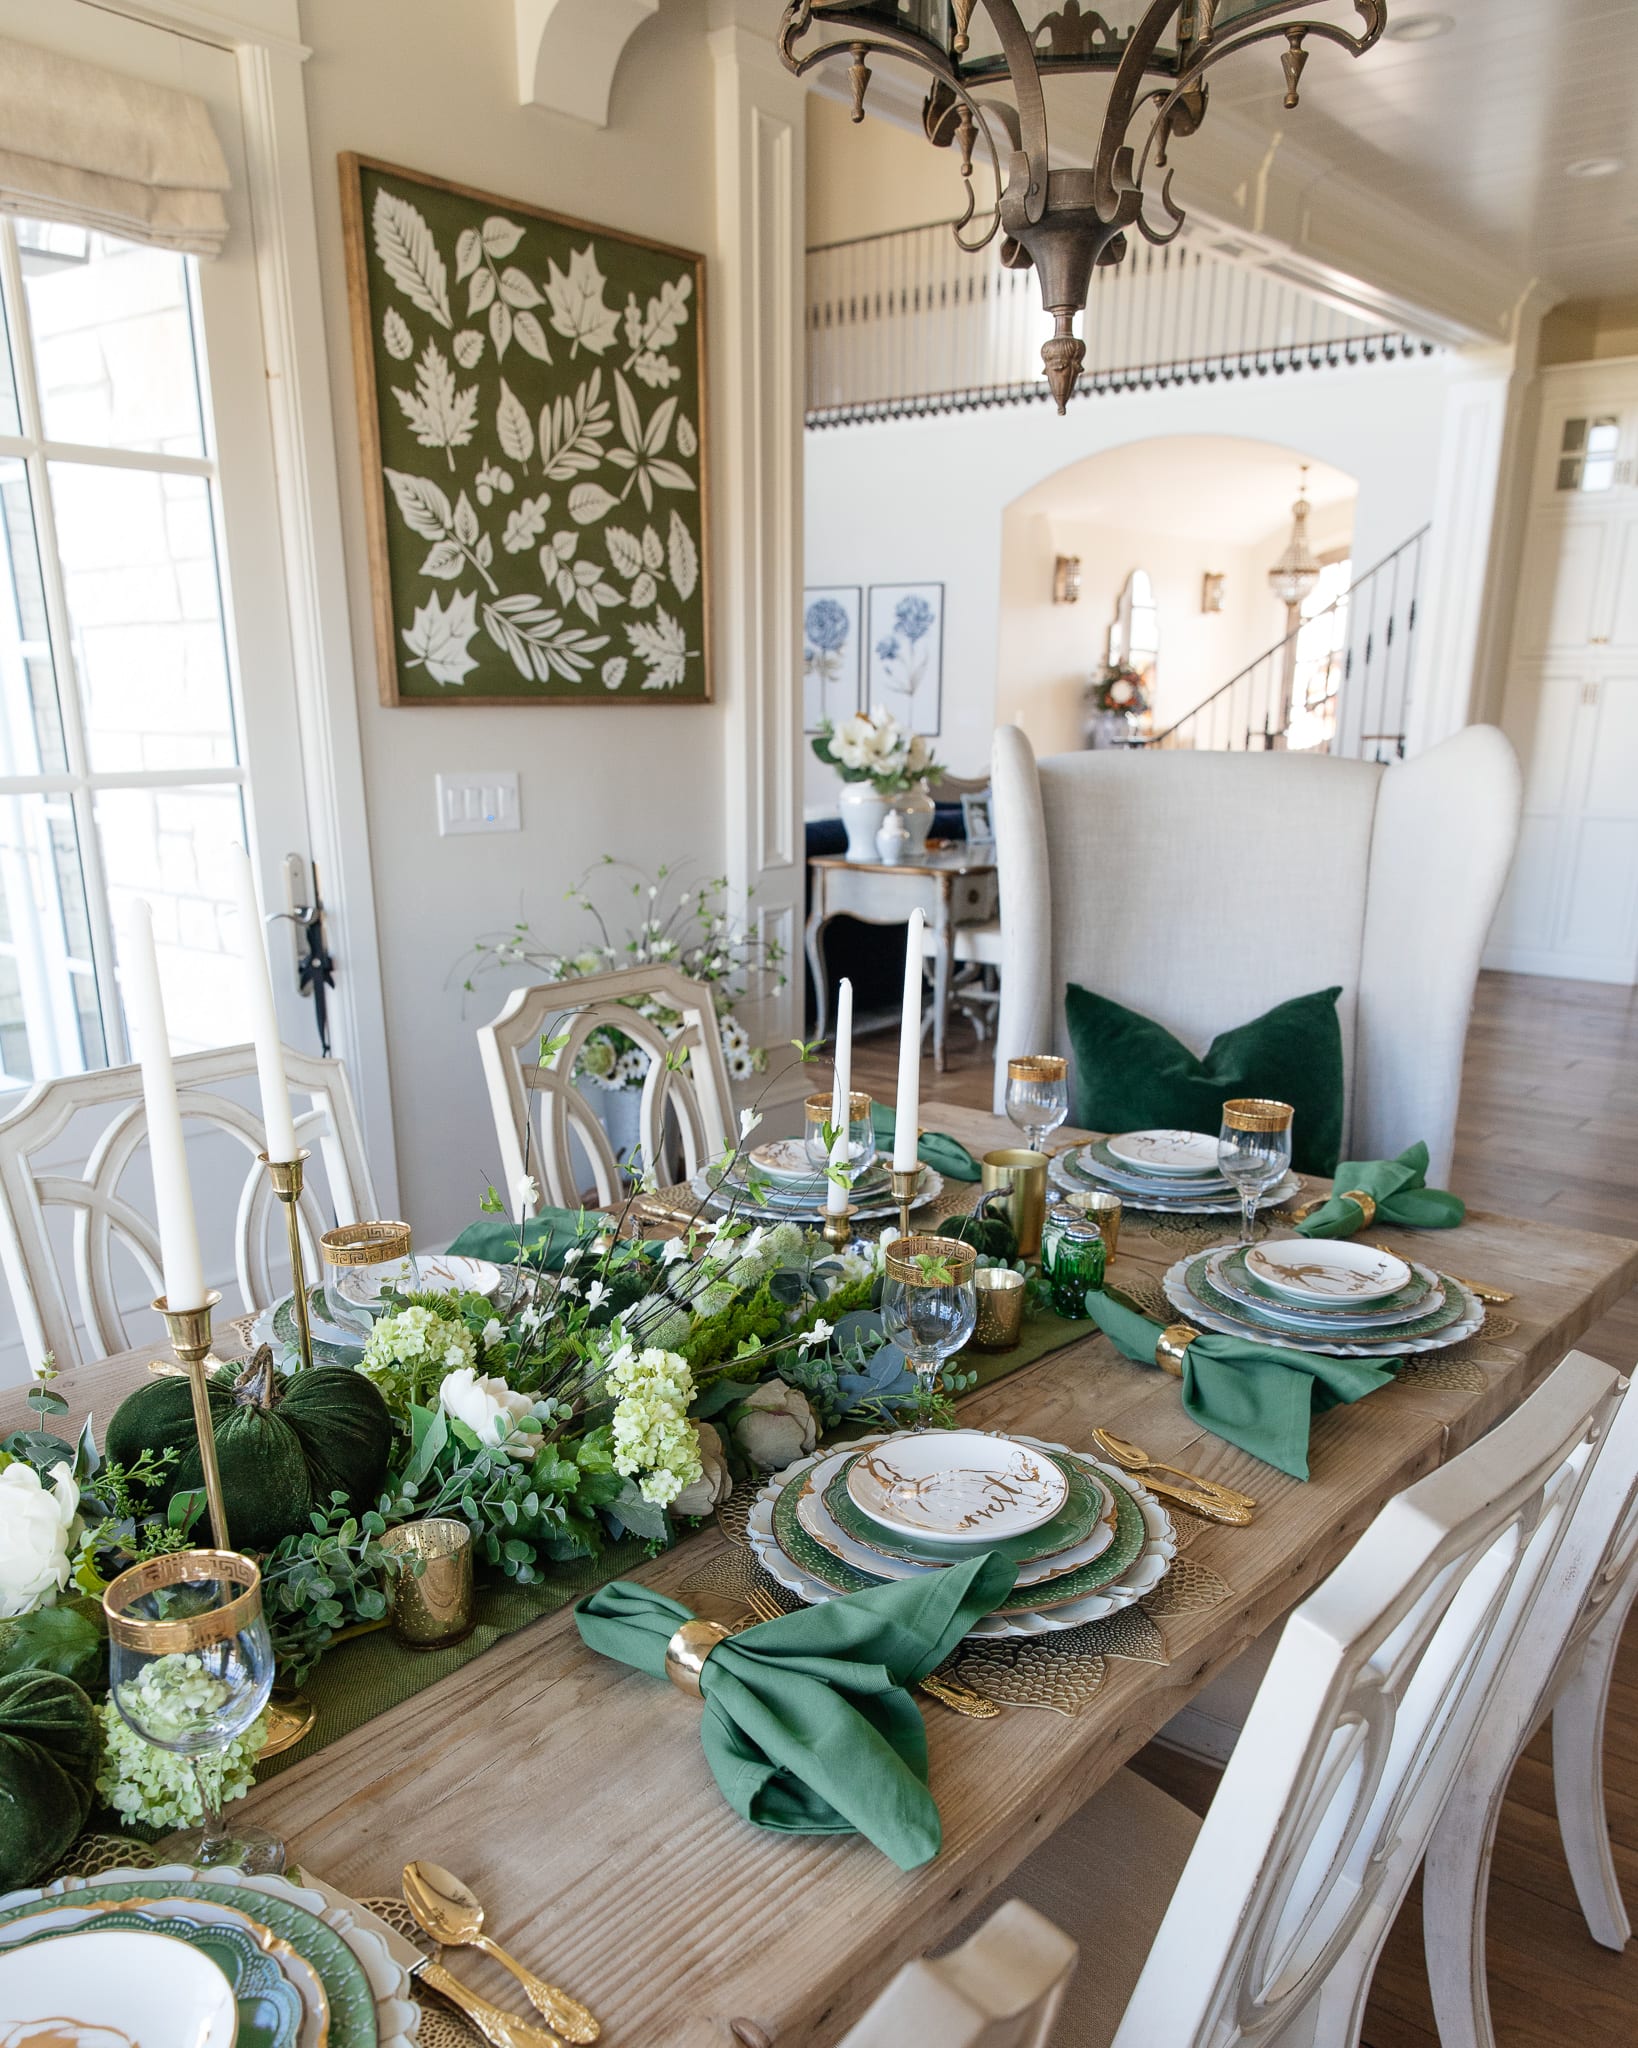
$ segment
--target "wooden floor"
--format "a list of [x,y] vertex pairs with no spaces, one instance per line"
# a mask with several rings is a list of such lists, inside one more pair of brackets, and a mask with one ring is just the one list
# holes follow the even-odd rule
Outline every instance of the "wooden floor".
[[[1638,1239],[1638,990],[1516,976],[1482,976],[1466,1061],[1453,1184],[1470,1204]],[[1592,1943],[1579,1914],[1558,1844],[1548,1743],[1539,1737],[1515,1772],[1499,1830],[1489,1907],[1489,1976],[1498,2048],[1633,2048],[1638,2042],[1638,1939],[1619,1957]],[[1419,1887],[1406,1903],[1378,1971],[1364,2031],[1365,2048],[1438,2048],[1423,1967]],[[1613,1841],[1629,1910],[1638,1917],[1638,1625],[1629,1629],[1611,1698],[1606,1733],[1606,1791]],[[923,1092],[980,1105],[990,1103],[992,1061],[963,1025],[953,1030],[950,1071],[939,1077],[924,1067]],[[1216,1773],[1153,1746],[1137,1760],[1140,1770],[1200,1812],[1210,1799]],[[1583,1339],[1583,1347],[1629,1371],[1638,1360],[1637,1289]],[[886,1035],[861,1042],[855,1051],[855,1084],[891,1097],[897,1041]]]

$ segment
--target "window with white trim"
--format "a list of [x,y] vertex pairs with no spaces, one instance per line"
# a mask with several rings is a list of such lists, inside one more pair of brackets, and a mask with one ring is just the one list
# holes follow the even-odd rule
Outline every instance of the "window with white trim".
[[0,942],[0,1091],[128,1058],[115,978],[115,931],[133,894],[153,903],[175,1051],[232,1042],[244,1035],[237,952],[222,852],[246,837],[243,767],[231,669],[218,484],[194,259],[78,226],[0,219]]

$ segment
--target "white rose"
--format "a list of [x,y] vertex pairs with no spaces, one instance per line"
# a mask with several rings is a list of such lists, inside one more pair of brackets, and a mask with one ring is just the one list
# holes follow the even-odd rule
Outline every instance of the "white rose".
[[479,1375],[468,1366],[446,1375],[439,1389],[439,1406],[446,1415],[461,1422],[488,1448],[503,1448],[511,1457],[533,1459],[539,1446],[537,1436],[519,1431],[518,1424],[535,1412],[529,1397],[510,1388],[501,1377]]
[[732,1492],[733,1482],[721,1436],[713,1424],[703,1421],[694,1424],[701,1467],[701,1477],[683,1490],[670,1502],[670,1512],[675,1516],[700,1516],[708,1513]]
[[758,1469],[776,1472],[816,1447],[818,1425],[804,1393],[775,1378],[758,1387],[739,1407],[732,1431],[734,1441]]
[[920,735],[915,735],[910,740],[906,755],[906,767],[913,774],[918,773],[926,767],[929,757],[929,748],[926,739]]
[[51,1603],[68,1582],[70,1573],[70,1536],[78,1514],[79,1490],[67,1462],[55,1465],[49,1490],[32,1467],[19,1460],[0,1471],[0,1618],[14,1618]]

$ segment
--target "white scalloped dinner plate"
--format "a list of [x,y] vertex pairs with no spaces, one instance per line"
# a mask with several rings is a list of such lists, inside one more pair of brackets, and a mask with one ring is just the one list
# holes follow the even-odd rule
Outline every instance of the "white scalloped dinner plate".
[[[1100,1187],[1119,1194],[1126,1208],[1154,1213],[1188,1215],[1239,1214],[1239,1198],[1182,1199],[1181,1190],[1185,1183],[1174,1183],[1179,1189],[1179,1199],[1168,1199],[1131,1188],[1097,1167],[1086,1167],[1076,1175],[1065,1170],[1061,1156],[1050,1160],[1049,1176],[1053,1185],[1066,1192],[1086,1192],[1091,1187]],[[1257,1205],[1259,1211],[1285,1203],[1302,1189],[1301,1177],[1290,1171],[1260,1198]]]
[[1463,1302],[1463,1316],[1443,1330],[1418,1338],[1383,1336],[1374,1340],[1353,1342],[1322,1341],[1322,1335],[1227,1317],[1201,1302],[1187,1285],[1188,1270],[1198,1261],[1212,1252],[1191,1251],[1166,1272],[1161,1282],[1168,1299],[1187,1321],[1213,1333],[1331,1356],[1387,1359],[1446,1349],[1477,1333],[1484,1326],[1485,1308],[1469,1290],[1449,1276],[1439,1276],[1411,1261],[1413,1272],[1441,1282],[1448,1295],[1453,1290]]

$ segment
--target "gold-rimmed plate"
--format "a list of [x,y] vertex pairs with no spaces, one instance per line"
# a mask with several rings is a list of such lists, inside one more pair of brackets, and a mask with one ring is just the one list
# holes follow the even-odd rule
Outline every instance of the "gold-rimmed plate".
[[846,1490],[860,1512],[890,1532],[929,1543],[968,1546],[1001,1541],[1031,1532],[1056,1516],[1066,1504],[1069,1489],[1066,1475],[1053,1461],[1015,1439],[976,1430],[905,1432],[861,1455],[848,1468]]

